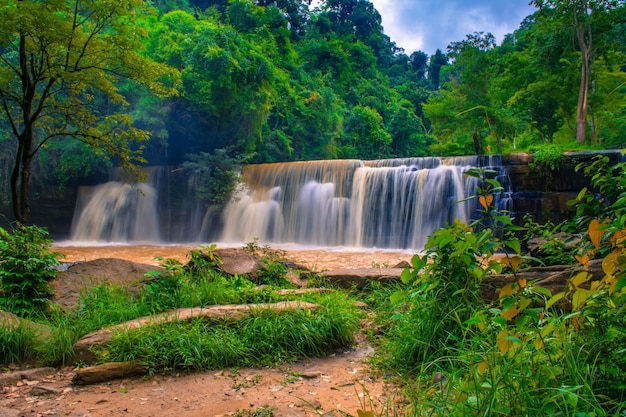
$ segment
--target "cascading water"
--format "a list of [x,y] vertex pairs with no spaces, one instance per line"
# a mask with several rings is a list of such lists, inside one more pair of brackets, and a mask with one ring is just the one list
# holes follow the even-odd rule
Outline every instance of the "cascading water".
[[[193,173],[178,169],[169,170],[163,167],[154,167],[148,170],[148,183],[130,185],[115,180],[95,187],[84,187],[80,190],[72,226],[71,241],[129,242],[148,241],[183,242],[205,242],[219,240],[225,243],[240,244],[258,239],[262,243],[331,247],[338,246],[420,250],[433,231],[450,223],[456,218],[466,222],[471,221],[478,207],[475,199],[469,199],[476,191],[477,179],[463,174],[470,168],[478,166],[496,166],[501,183],[507,179],[495,157],[459,157],[455,158],[418,158],[371,161],[343,160],[251,165],[244,168],[242,186],[224,210],[222,219],[214,217],[214,210],[189,197],[195,183]],[[507,209],[506,194],[497,203]]]
[[84,187],[80,190],[72,226],[71,239],[79,241],[106,241],[117,242],[140,241],[159,241],[160,237],[156,211],[157,194],[154,188],[147,184],[139,184],[131,185],[115,181],[88,188]]
[[479,157],[460,157],[456,158],[418,158],[372,161],[319,161],[245,166],[243,177],[245,185],[224,210],[224,226],[222,242],[246,242],[258,238],[260,242],[320,246],[343,246],[406,249],[421,249],[430,233],[456,219],[470,221],[476,210],[476,201],[467,198],[475,194],[477,179],[463,175],[466,170],[479,164]]

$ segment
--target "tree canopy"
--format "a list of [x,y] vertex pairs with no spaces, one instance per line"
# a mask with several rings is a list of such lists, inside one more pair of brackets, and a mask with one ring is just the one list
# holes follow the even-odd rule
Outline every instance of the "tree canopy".
[[[420,50],[407,54],[385,34],[380,15],[369,0],[325,0],[312,9],[310,0],[125,0],[114,2],[99,0],[2,0],[0,90],[3,106],[0,164],[11,172],[2,175],[0,185],[11,187],[16,218],[27,221],[29,182],[75,185],[102,169],[103,161],[129,166],[133,163],[198,166],[199,161],[229,161],[232,171],[241,164],[316,159],[355,158],[368,159],[531,150],[548,145],[565,149],[622,147],[626,125],[626,13],[623,0],[533,1],[537,9],[498,45],[492,34],[478,31],[439,49],[431,56]],[[227,174],[229,163],[220,163],[220,172]],[[67,155],[81,155],[79,162]]]
[[30,211],[29,197],[32,163],[35,154],[55,140],[77,139],[91,147],[95,153],[113,156],[118,165],[129,167],[135,162],[142,162],[138,146],[133,146],[134,141],[141,142],[149,138],[149,133],[132,127],[132,117],[124,110],[128,103],[123,92],[127,82],[132,82],[158,96],[172,95],[174,86],[176,72],[168,67],[157,63],[143,54],[142,32],[135,22],[145,6],[142,0],[126,0],[113,2],[93,0],[12,0],[5,0],[1,2],[0,37],[0,96],[4,121],[12,135],[14,160],[10,181],[13,211],[16,219],[24,224],[28,223]]

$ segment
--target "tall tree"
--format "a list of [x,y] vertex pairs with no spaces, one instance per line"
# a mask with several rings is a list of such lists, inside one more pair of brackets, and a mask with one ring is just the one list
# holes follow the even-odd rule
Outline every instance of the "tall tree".
[[148,133],[131,127],[131,117],[121,111],[127,103],[120,91],[121,81],[131,81],[146,87],[154,93],[165,95],[175,93],[174,88],[162,82],[165,76],[174,81],[176,72],[145,57],[141,52],[142,31],[135,22],[147,9],[144,0],[101,1],[97,0],[1,0],[0,6],[0,98],[3,114],[14,136],[16,152],[10,182],[12,205],[15,219],[24,224],[28,224],[30,212],[29,188],[33,158],[50,140],[79,139],[100,153],[115,157],[120,165],[130,167],[141,160],[140,147],[133,147],[132,140],[147,140]]
[[441,86],[440,83],[440,78],[441,68],[449,64],[448,57],[439,49],[437,49],[434,55],[431,56],[429,61],[428,76],[431,82],[432,88],[437,91]]
[[589,109],[589,91],[592,63],[597,54],[594,29],[597,18],[617,7],[623,7],[623,0],[532,0],[531,3],[542,10],[549,9],[553,10],[558,23],[567,23],[572,29],[576,39],[581,60],[580,67],[580,79],[576,117],[576,139],[578,143],[585,144],[587,136],[587,120]]

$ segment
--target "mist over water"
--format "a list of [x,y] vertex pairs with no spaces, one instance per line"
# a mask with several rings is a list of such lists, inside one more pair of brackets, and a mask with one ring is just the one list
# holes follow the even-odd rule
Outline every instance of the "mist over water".
[[[493,157],[457,157],[453,158],[416,158],[373,161],[341,160],[296,162],[245,166],[243,173],[243,182],[224,210],[221,218],[213,216],[213,211],[185,196],[180,187],[170,185],[168,168],[153,169],[150,183],[130,185],[115,181],[81,190],[75,212],[71,236],[72,241],[125,242],[218,242],[234,245],[257,240],[261,244],[313,247],[341,247],[421,250],[431,232],[459,219],[467,223],[476,216],[477,204],[471,197],[476,193],[477,179],[463,174],[470,168],[479,165],[499,165]],[[207,230],[211,230],[213,238],[209,238]]]
[[79,193],[71,233],[71,239],[78,241],[112,241],[116,242],[147,241],[156,242],[160,241],[159,227],[157,219],[157,192],[151,185],[140,183],[134,185],[113,181],[93,187],[82,187]]

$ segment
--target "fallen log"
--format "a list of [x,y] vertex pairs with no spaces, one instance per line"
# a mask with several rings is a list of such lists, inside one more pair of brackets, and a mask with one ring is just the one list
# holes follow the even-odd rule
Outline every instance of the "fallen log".
[[93,365],[97,359],[91,351],[91,347],[106,345],[111,339],[115,331],[124,331],[154,325],[177,321],[187,321],[200,317],[214,319],[225,319],[233,321],[240,320],[259,310],[266,310],[278,313],[298,309],[306,309],[314,311],[323,307],[312,303],[298,301],[286,301],[277,303],[233,305],[216,305],[205,307],[183,308],[155,315],[143,317],[93,332],[84,336],[74,344],[74,360]]
[[85,385],[108,381],[114,379],[124,378],[139,375],[146,373],[146,367],[140,364],[136,361],[131,361],[127,362],[114,362],[88,367],[78,369],[72,379],[72,383],[79,385]]

